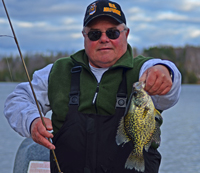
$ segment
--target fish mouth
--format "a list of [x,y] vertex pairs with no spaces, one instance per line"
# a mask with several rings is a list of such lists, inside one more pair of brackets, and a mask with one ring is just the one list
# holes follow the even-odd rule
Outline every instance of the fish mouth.
[[144,89],[145,87],[145,83],[142,81],[138,81],[140,82],[136,82],[133,86],[133,88],[137,90]]

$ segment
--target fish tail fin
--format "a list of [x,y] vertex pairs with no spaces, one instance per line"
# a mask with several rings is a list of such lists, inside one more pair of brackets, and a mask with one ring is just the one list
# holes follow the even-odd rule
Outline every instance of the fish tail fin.
[[116,140],[117,145],[123,144],[124,142],[124,144],[130,141],[131,139],[130,140],[126,134],[124,127],[124,117],[122,117],[117,131]]
[[140,154],[136,153],[135,153],[132,151],[129,156],[125,164],[125,168],[129,169],[133,169],[133,168],[139,172],[144,172],[145,170],[145,163],[143,155],[143,153]]

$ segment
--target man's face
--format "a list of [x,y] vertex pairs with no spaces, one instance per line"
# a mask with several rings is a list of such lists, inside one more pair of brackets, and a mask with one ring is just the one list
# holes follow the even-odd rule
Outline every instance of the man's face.
[[[109,67],[115,64],[118,59],[126,52],[127,48],[127,39],[129,32],[129,30],[121,32],[119,37],[116,39],[109,39],[105,33],[107,29],[115,28],[119,30],[120,31],[124,30],[124,25],[122,24],[118,24],[112,18],[106,17],[102,18],[100,17],[98,18],[93,20],[84,30],[87,34],[83,34],[84,38],[84,44],[86,53],[88,56],[90,64],[94,67],[100,68],[104,68]],[[103,32],[99,40],[95,41],[91,41],[88,37],[88,32],[92,30],[99,30]]]

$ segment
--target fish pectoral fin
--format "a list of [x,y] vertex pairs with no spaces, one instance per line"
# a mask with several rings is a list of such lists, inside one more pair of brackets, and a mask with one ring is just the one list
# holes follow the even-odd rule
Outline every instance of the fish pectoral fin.
[[150,107],[145,106],[144,110],[142,115],[143,119],[145,118],[148,112],[149,108]]
[[144,148],[147,153],[151,145],[152,141],[151,139],[144,147]]
[[125,144],[126,143],[130,141],[131,140],[127,135],[124,128],[124,117],[122,117],[117,131],[116,140],[117,145]]
[[133,169],[133,168],[139,172],[144,172],[145,168],[145,166],[143,154],[142,152],[140,153],[136,153],[133,151],[132,151],[129,156],[127,160],[126,159],[125,168],[128,169]]

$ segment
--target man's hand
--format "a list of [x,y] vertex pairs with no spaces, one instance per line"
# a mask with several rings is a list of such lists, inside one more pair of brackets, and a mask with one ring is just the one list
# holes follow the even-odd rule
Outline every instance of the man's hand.
[[155,65],[155,66],[148,68],[143,74],[140,78],[139,81],[144,81],[145,83],[145,88],[144,88],[148,93],[150,95],[163,95],[167,94],[170,90],[172,86],[172,80],[168,68],[163,65]]
[[35,142],[44,146],[50,149],[55,149],[55,146],[50,142],[49,141],[47,138],[53,138],[53,134],[49,133],[48,131],[49,131],[53,129],[52,126],[51,120],[49,118],[45,118],[44,116],[44,121],[46,125],[47,129],[46,129],[42,123],[42,122],[41,118],[38,118],[33,121],[31,127],[31,134],[32,138]]

